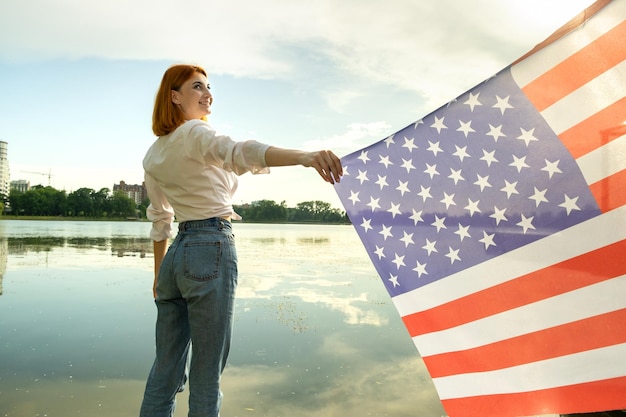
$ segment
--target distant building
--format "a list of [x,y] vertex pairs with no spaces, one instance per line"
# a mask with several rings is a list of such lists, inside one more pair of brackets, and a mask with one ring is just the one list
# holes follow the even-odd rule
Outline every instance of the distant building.
[[8,196],[10,191],[10,174],[8,156],[8,143],[5,141],[0,141],[0,194]]
[[114,184],[113,188],[113,192],[122,191],[137,204],[141,204],[141,203],[147,196],[147,191],[145,187],[145,182],[140,185],[135,184],[135,185],[126,184],[123,180],[118,184]]
[[21,192],[25,192],[29,190],[30,188],[30,181],[24,180],[15,180],[10,182],[10,189],[12,190],[16,190]]

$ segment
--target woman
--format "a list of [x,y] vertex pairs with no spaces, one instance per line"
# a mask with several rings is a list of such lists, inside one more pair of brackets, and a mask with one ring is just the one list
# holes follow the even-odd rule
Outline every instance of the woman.
[[[237,257],[230,219],[241,219],[232,209],[233,195],[237,187],[237,176],[246,172],[267,173],[270,167],[297,165],[315,168],[323,179],[332,184],[342,176],[340,160],[330,151],[306,152],[274,147],[254,141],[236,142],[226,136],[219,136],[206,122],[213,101],[204,68],[190,65],[174,65],[165,72],[156,97],[153,116],[153,131],[158,138],[148,151],[143,161],[146,188],[151,203],[147,210],[147,216],[152,222],[151,237],[154,242],[154,280],[153,291],[158,311],[156,327],[156,357],[148,378],[140,413],[141,417],[172,417],[175,404],[175,395],[184,383],[188,353],[192,356],[189,365],[189,417],[218,417],[221,403],[220,378],[228,356],[230,344],[235,290],[237,283]],[[167,239],[173,236],[172,225],[175,217],[179,224],[178,233],[168,250]]]

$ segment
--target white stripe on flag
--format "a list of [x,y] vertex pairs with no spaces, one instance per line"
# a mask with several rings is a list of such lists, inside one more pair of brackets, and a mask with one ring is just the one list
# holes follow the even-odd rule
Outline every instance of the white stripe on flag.
[[626,376],[626,343],[559,357],[551,359],[494,371],[463,374],[432,379],[442,400],[446,399],[510,393],[526,392],[578,384],[612,378]]
[[550,45],[550,47],[537,52],[530,57],[511,67],[513,76],[518,85],[524,86],[533,81],[547,71],[566,59],[571,55],[593,42],[596,39],[609,31],[622,22],[626,16],[626,2],[622,1],[613,1],[596,14],[593,18],[585,23],[583,27],[567,35],[556,42]]
[[541,114],[555,132],[559,134],[574,126],[593,115],[600,110],[607,107],[624,97],[622,89],[614,87],[621,85],[626,78],[626,61],[623,61],[611,69],[605,72],[563,98],[551,106],[542,111]]
[[[413,341],[423,357],[439,354],[470,349],[572,322],[626,308],[626,275],[604,281],[556,296],[497,314],[491,315],[479,320],[451,328],[414,337]],[[584,306],[584,308],[572,308],[572,306]]]
[[622,170],[626,169],[626,134],[610,142],[606,145],[587,154],[577,159],[578,164],[586,181],[590,185]]
[[392,298],[393,302],[401,316],[423,311],[511,280],[521,276],[616,242],[626,239],[626,205],[522,247],[429,284]]

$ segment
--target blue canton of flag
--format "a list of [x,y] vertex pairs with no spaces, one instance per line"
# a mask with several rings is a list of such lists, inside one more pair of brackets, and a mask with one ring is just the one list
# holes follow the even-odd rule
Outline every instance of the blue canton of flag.
[[361,238],[390,295],[394,296],[412,290],[598,215],[600,211],[575,160],[512,79],[509,68],[414,124],[371,146],[341,159],[348,171],[336,188],[349,217]]

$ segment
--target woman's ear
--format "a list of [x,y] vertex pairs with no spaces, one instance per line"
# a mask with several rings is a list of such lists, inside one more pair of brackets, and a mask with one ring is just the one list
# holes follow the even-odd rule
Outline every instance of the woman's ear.
[[178,91],[174,90],[171,90],[171,99],[172,103],[176,104],[180,104],[179,94]]

